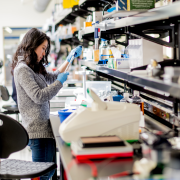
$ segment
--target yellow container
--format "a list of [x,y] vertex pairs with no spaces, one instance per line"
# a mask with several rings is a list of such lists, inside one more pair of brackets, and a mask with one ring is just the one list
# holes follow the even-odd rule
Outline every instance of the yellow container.
[[98,62],[99,60],[99,49],[95,50],[93,50],[93,56],[94,62]]
[[63,0],[63,7],[64,9],[68,8],[72,8],[74,6],[79,4],[79,0]]
[[79,0],[71,0],[71,5],[72,7],[79,4]]
[[84,22],[84,27],[91,27],[92,26],[92,22]]
[[111,49],[108,50],[109,56],[109,58],[114,58],[113,54],[111,50]]

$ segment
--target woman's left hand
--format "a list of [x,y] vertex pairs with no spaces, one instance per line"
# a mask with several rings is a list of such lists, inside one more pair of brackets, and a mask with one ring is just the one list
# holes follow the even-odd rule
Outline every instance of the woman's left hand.
[[72,57],[74,56],[74,58],[75,58],[81,55],[82,51],[82,46],[79,46],[77,47],[71,51],[67,58],[67,61],[70,62]]

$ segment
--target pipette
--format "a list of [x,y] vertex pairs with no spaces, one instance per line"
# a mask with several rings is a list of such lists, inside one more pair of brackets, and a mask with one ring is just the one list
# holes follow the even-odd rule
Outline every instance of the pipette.
[[75,57],[77,53],[75,51],[75,53],[72,57],[64,72],[66,73],[71,63]]

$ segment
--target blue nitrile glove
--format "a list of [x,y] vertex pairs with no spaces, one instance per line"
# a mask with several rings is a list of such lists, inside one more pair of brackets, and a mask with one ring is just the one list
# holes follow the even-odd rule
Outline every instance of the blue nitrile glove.
[[58,75],[57,80],[59,80],[62,84],[66,81],[69,74],[69,72],[65,72],[67,73],[62,73]]
[[69,63],[71,59],[74,55],[75,58],[81,55],[82,51],[82,46],[79,46],[77,47],[71,51],[67,58],[67,60]]

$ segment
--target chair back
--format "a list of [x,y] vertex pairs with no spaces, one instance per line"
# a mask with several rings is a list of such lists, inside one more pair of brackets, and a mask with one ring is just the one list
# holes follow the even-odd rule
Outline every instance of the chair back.
[[2,98],[2,100],[7,101],[8,101],[10,96],[8,91],[6,87],[1,85],[0,86],[0,94]]
[[0,158],[8,158],[8,157],[11,153],[19,151],[26,147],[29,141],[29,137],[26,130],[24,128],[21,124],[12,118],[4,114],[0,113]]

